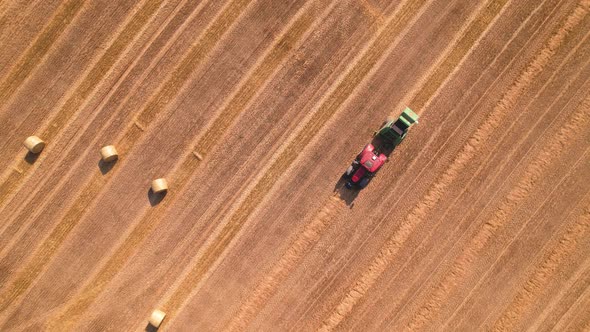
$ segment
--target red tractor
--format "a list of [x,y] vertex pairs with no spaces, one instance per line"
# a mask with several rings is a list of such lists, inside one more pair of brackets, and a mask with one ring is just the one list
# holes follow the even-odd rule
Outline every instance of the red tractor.
[[[407,106],[398,119],[388,119],[374,135],[373,144],[367,144],[346,171],[343,176],[347,179],[346,186],[349,190],[355,187],[362,189],[366,187],[375,174],[387,160],[387,156],[402,142],[406,135],[409,128],[418,122],[419,116],[410,109]],[[378,153],[374,145],[379,146],[379,150],[386,153]]]
[[388,158],[385,154],[377,152],[372,144],[367,144],[348,168],[344,174],[345,179],[346,178],[350,180],[346,182],[346,188],[351,189],[357,187],[362,189],[366,187],[372,178],[385,162]]

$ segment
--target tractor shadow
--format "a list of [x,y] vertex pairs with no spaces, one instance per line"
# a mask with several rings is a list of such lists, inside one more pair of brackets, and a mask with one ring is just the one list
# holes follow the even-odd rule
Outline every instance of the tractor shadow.
[[[347,189],[344,184],[349,180],[342,176],[339,179],[335,185],[334,189],[334,193],[338,195],[342,200],[346,202],[347,206],[351,209],[353,208],[355,199],[356,199],[363,189],[357,188]],[[373,137],[370,143],[375,146],[377,151],[386,155],[388,159],[387,159],[386,163],[388,162],[391,155],[395,149],[395,147],[390,145],[385,144],[379,136],[373,136]],[[382,126],[387,122],[385,122],[380,126]],[[370,187],[371,183],[367,186]],[[346,169],[347,165],[344,169]],[[385,167],[386,165],[382,166]]]
[[335,186],[333,191],[340,199],[344,201],[349,208],[352,209],[354,205],[354,201],[360,193],[360,190],[355,188],[351,189],[346,188],[345,185],[347,181],[344,177],[340,177]]

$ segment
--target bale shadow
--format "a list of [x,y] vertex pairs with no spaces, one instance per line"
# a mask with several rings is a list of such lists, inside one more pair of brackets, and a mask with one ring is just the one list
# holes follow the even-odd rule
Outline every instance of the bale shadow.
[[154,332],[158,331],[158,328],[149,323],[148,323],[146,327],[145,326],[145,331],[148,332]]
[[158,205],[164,198],[167,194],[167,191],[162,192],[160,193],[156,193],[150,188],[148,191],[148,197],[150,204],[152,207]]
[[103,175],[107,174],[115,165],[117,163],[118,159],[115,160],[111,162],[104,162],[101,158],[98,163],[98,166],[102,174]]
[[40,155],[39,153],[37,154],[31,152],[27,152],[27,153],[24,158],[24,159],[27,163],[32,165],[33,164],[37,161]]

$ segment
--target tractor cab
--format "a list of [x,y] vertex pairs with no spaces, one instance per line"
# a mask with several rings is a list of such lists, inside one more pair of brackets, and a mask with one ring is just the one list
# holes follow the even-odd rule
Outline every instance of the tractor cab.
[[384,144],[395,148],[405,137],[409,128],[416,123],[418,123],[419,116],[415,113],[408,107],[405,109],[397,120],[389,120],[384,124],[380,130],[376,132],[376,136],[379,136],[382,140]]
[[357,161],[368,171],[372,173],[376,172],[383,164],[388,158],[383,154],[378,154],[375,148],[372,144],[367,144],[361,152],[357,158]]
[[377,152],[372,144],[367,144],[359,154],[350,167],[346,170],[345,176],[351,179],[346,183],[346,187],[351,188],[355,186],[362,188],[366,187],[370,180],[374,175],[383,165],[388,158],[385,154]]

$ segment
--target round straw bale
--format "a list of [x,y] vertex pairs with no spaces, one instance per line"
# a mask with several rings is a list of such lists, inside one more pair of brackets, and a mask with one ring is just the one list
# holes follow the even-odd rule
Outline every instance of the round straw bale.
[[160,310],[157,309],[153,311],[150,317],[149,322],[151,325],[157,328],[160,326],[166,315],[165,313]]
[[40,153],[44,148],[45,146],[45,142],[38,137],[36,136],[29,136],[23,143],[24,145],[31,153],[36,154]]
[[101,147],[100,153],[103,161],[106,162],[110,162],[115,161],[118,157],[118,153],[116,149],[113,145],[109,145],[102,148]]
[[167,182],[165,178],[158,178],[160,179],[153,180],[151,186],[152,191],[155,193],[159,193],[167,191],[168,187],[168,186]]

